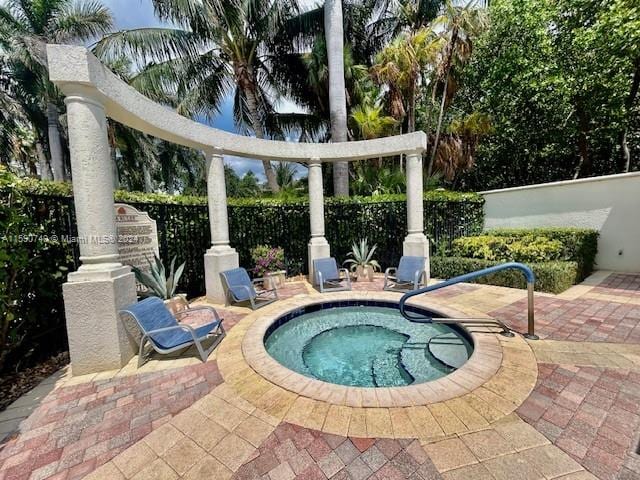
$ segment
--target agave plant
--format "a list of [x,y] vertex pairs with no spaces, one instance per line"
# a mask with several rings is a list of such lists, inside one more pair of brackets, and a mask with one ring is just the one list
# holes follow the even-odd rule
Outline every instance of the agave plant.
[[166,270],[161,259],[154,254],[154,263],[147,259],[150,268],[148,272],[144,271],[137,267],[131,267],[134,273],[137,281],[148,289],[146,292],[142,292],[142,296],[156,296],[166,300],[170,299],[175,296],[175,292],[185,266],[185,262],[175,269],[176,257],[173,257],[171,262],[168,276],[165,276]]
[[377,260],[372,259],[373,255],[377,249],[377,245],[373,245],[370,249],[368,243],[368,239],[360,239],[359,243],[354,242],[352,246],[352,251],[347,256],[351,257],[344,262],[344,265],[350,265],[350,270],[355,271],[361,266],[364,270],[366,267],[370,267],[375,271],[379,271],[381,268]]

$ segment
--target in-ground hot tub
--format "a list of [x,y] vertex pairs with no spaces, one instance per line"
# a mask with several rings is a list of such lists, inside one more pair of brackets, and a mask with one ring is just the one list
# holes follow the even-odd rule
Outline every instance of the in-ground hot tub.
[[[418,384],[438,379],[460,368],[471,355],[473,348],[471,338],[463,329],[453,325],[409,322],[400,315],[397,303],[365,300],[350,300],[309,305],[295,310],[280,317],[268,327],[264,336],[265,349],[274,359],[287,368],[307,377],[339,385],[362,387],[394,387]],[[442,316],[421,308],[409,307],[412,311],[428,316]]]

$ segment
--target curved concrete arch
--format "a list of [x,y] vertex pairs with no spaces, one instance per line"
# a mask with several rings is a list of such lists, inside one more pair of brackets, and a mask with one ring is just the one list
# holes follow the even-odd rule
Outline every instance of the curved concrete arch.
[[106,68],[90,51],[83,47],[62,45],[47,45],[47,52],[50,78],[68,97],[79,94],[94,96],[104,107],[107,115],[120,123],[165,140],[197,149],[206,150],[216,149],[224,154],[258,159],[288,161],[308,161],[313,158],[317,162],[348,161],[397,155],[409,152],[423,152],[426,148],[426,136],[424,132],[419,132],[365,141],[319,144],[264,140],[234,134],[210,127],[180,115],[171,109],[157,103],[141,94]]

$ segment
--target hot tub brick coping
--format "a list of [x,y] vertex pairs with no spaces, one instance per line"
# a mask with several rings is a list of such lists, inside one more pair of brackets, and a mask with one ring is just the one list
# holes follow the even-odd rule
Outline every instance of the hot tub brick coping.
[[[270,357],[264,348],[263,338],[270,324],[282,315],[306,305],[329,301],[370,299],[397,302],[401,295],[387,292],[343,292],[330,294],[299,297],[279,302],[247,316],[233,330],[235,335],[227,337],[219,347],[218,360],[223,378],[238,395],[256,408],[254,415],[262,415],[273,422],[285,419],[296,425],[336,434],[342,432],[366,437],[381,429],[394,438],[409,438],[409,431],[414,437],[437,439],[449,434],[476,430],[514,411],[532,391],[537,378],[537,366],[533,353],[525,340],[519,337],[507,338],[496,334],[490,329],[467,328],[474,344],[474,351],[469,361],[461,368],[449,375],[433,381],[401,387],[369,388],[336,385],[313,379],[287,369]],[[437,299],[414,303],[458,319],[469,315],[441,304]],[[406,412],[415,426],[413,431],[405,425],[393,429],[393,418],[401,419],[401,411]],[[337,425],[334,420],[328,421],[330,411],[340,411],[340,418],[348,418],[348,425]],[[376,423],[366,429],[366,418]],[[390,416],[391,409],[395,409],[394,417]]]
[[[339,396],[336,385],[310,378],[303,386],[302,382],[288,381],[283,382],[284,378],[289,378],[284,372],[292,372],[268,355],[264,346],[264,336],[274,321],[305,305],[317,305],[323,303],[336,303],[335,293],[319,298],[315,297],[307,303],[300,301],[283,305],[278,309],[272,309],[268,314],[256,319],[248,329],[242,342],[242,351],[248,364],[257,372],[272,382],[296,393],[325,401],[332,397]],[[404,407],[413,405],[446,400],[469,392],[483,383],[495,372],[494,368],[477,370],[464,377],[466,371],[477,362],[474,356],[482,354],[486,347],[488,356],[493,352],[500,353],[500,345],[493,335],[482,336],[464,327],[474,343],[474,351],[468,362],[452,374],[432,381],[406,387],[393,387],[400,389],[410,388],[413,395],[409,398],[405,395],[391,405]],[[368,397],[366,402],[361,402],[345,396],[345,406],[373,406],[375,396]],[[438,308],[438,312],[462,319],[465,315],[450,308]],[[368,295],[340,294],[338,299],[359,300],[367,299]],[[387,294],[382,298],[375,299],[386,302],[397,302],[400,294]],[[442,380],[458,372],[463,372],[457,374],[460,382]],[[361,387],[363,393],[367,391],[365,387]],[[451,382],[457,387],[452,388]]]

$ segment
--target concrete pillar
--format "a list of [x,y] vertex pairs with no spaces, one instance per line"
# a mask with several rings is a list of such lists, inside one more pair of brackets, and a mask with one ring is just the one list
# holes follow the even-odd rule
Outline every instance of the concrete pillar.
[[226,303],[226,297],[219,273],[239,266],[239,255],[229,244],[229,232],[226,187],[225,182],[223,156],[217,149],[207,153],[208,157],[207,186],[208,204],[212,246],[206,253],[204,257],[206,292],[207,299],[214,303]]
[[309,199],[310,221],[311,237],[308,246],[308,261],[309,281],[314,283],[313,266],[313,260],[330,256],[330,246],[325,237],[324,206],[322,166],[321,162],[319,158],[312,158],[308,165],[308,177]]
[[429,242],[424,233],[423,167],[422,152],[417,151],[407,153],[406,158],[407,209],[407,222],[408,234],[403,244],[403,255],[412,256],[423,256],[427,259],[425,267],[428,279],[430,277],[429,256]]
[[118,314],[119,309],[137,301],[135,279],[130,267],[121,265],[118,254],[113,193],[113,178],[105,112],[96,92],[92,88],[68,84],[64,89],[66,95],[67,116],[75,208],[79,239],[81,265],[77,272],[70,273],[63,289],[72,371],[76,375],[120,368],[130,360],[134,353],[134,347],[125,327]]

